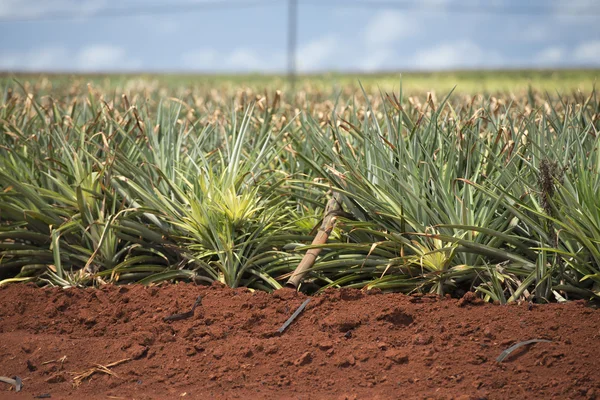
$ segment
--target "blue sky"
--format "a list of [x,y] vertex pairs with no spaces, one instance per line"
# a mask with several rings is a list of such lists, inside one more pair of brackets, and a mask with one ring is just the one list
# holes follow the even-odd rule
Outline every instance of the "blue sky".
[[[365,6],[349,7],[339,0],[299,0],[298,61],[299,69],[304,72],[324,71],[437,70],[469,68],[564,67],[600,67],[600,0],[413,0],[398,0],[399,3],[420,4],[417,8],[384,8],[379,0],[362,0]],[[246,8],[228,7],[199,8],[179,13],[140,15],[136,12],[122,17],[97,17],[122,6],[141,11],[150,6],[202,5],[202,0],[120,0],[0,0],[0,70],[107,72],[113,71],[254,72],[284,72],[286,67],[287,0],[235,0],[236,5],[247,1]],[[501,12],[461,12],[465,7],[473,11],[487,6],[499,10],[523,7],[523,3],[543,12],[508,15]],[[56,19],[57,15],[76,16],[73,20]],[[220,0],[204,0],[213,5]],[[51,15],[51,20],[39,19]]]

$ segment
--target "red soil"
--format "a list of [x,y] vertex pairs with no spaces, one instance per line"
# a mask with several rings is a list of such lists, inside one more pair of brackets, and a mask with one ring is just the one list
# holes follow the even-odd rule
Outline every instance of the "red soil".
[[[482,304],[469,293],[461,300],[346,290],[332,291],[312,299],[303,313],[280,335],[275,333],[306,297],[288,289],[269,294],[242,289],[232,290],[214,285],[210,287],[181,284],[156,287],[128,286],[78,290],[42,289],[21,285],[0,288],[0,375],[22,377],[24,386],[19,394],[0,381],[0,398],[30,399],[46,393],[57,399],[103,399],[212,398],[379,399],[401,398],[470,399],[548,399],[592,399],[600,397],[600,360],[597,356],[600,331],[600,312],[587,307],[584,302],[529,307],[525,305],[501,306]],[[534,338],[549,339],[552,343],[539,343],[516,350],[502,364],[495,361],[499,354],[513,343]],[[124,359],[131,359],[109,369],[115,374],[97,373],[74,386],[74,377],[98,364],[105,365]],[[162,317],[188,311],[199,294],[203,299],[193,318],[164,322]]]

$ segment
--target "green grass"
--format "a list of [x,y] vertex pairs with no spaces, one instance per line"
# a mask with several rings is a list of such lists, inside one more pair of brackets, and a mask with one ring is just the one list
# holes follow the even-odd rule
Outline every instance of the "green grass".
[[[217,84],[202,83],[185,88],[188,77],[146,78],[125,77],[105,78],[82,90],[86,77],[76,77],[70,87],[64,77],[23,82],[23,87],[5,80],[0,115],[0,282],[28,281],[63,286],[137,282],[150,283],[178,279],[270,290],[280,288],[308,248],[330,191],[342,192],[345,211],[307,278],[323,290],[328,287],[380,288],[385,291],[452,293],[473,289],[490,301],[534,300],[540,302],[600,296],[600,157],[598,145],[600,104],[591,84],[595,72],[561,72],[564,94],[526,86],[534,78],[550,86],[550,77],[541,72],[461,73],[441,77],[445,82],[466,80],[494,82],[496,94],[475,96],[459,89],[428,95],[415,87],[436,84],[437,74],[406,76],[394,91],[375,88],[387,77],[368,77],[357,91],[338,76],[341,90],[337,92],[319,78],[302,82],[308,92],[294,97],[268,89],[262,96],[252,89],[236,90],[235,80],[221,77]],[[501,87],[512,79],[517,91],[503,94]],[[588,79],[591,85],[578,92],[570,85]]]

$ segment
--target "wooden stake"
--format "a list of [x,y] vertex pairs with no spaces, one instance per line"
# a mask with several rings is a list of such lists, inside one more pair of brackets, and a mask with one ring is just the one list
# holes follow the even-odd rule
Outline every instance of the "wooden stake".
[[[333,196],[328,202],[326,206],[322,223],[311,245],[321,245],[326,243],[336,223],[337,216],[344,214],[342,207],[342,197],[340,193],[334,192]],[[308,271],[314,264],[318,256],[322,249],[320,247],[308,250],[286,284],[286,286],[297,289],[300,283]]]

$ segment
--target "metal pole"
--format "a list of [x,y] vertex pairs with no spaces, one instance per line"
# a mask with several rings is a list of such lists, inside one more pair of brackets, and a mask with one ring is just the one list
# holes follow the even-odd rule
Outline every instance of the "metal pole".
[[289,0],[288,5],[288,71],[288,75],[292,91],[294,90],[296,77],[296,53],[297,31],[297,0]]

